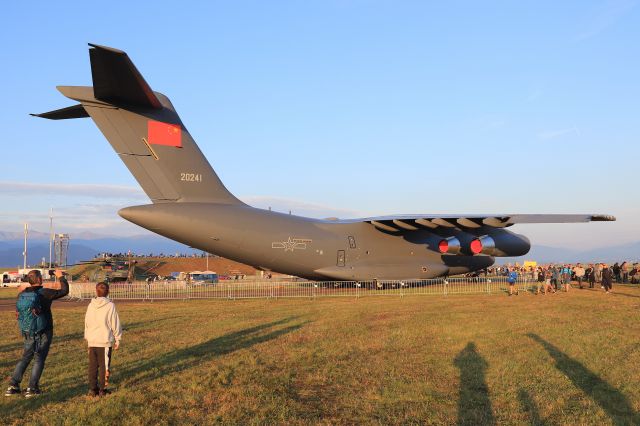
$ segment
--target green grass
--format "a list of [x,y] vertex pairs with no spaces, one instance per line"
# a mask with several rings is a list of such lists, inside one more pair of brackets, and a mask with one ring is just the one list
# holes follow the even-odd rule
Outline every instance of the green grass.
[[9,287],[1,287],[0,290],[0,300],[12,299],[16,299],[18,292],[17,288]]
[[[428,296],[229,301],[199,300],[118,305],[126,329],[122,349],[113,356],[113,394],[99,400],[86,397],[86,352],[82,338],[84,307],[56,309],[56,335],[41,384],[46,394],[35,400],[3,397],[0,401],[0,417],[4,423],[69,424],[173,424],[181,422],[200,424],[456,424],[640,424],[640,396],[640,289],[616,287],[613,295],[587,290],[546,296],[520,295]],[[17,333],[2,332],[0,339],[0,371],[7,378],[21,352]],[[15,328],[13,313],[2,312],[0,324],[3,331]]]

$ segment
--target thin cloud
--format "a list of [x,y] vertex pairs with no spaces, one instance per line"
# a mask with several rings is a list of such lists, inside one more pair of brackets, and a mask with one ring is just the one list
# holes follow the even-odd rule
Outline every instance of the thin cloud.
[[622,17],[632,10],[636,5],[637,2],[633,0],[618,0],[605,2],[598,10],[594,11],[594,15],[589,19],[585,26],[585,30],[575,36],[574,41],[579,42],[594,37],[598,35],[613,25]]
[[73,184],[51,183],[16,182],[10,181],[0,181],[0,194],[18,196],[51,195],[59,195],[85,197],[131,199],[148,199],[139,187],[101,184]]
[[576,136],[580,136],[579,130],[576,126],[572,126],[574,127],[553,130],[545,131],[539,133],[537,138],[544,140],[551,140],[555,139],[572,134],[575,134]]

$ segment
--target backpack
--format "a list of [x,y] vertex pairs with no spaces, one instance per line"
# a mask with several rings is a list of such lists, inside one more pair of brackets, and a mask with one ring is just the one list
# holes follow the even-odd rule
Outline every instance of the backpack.
[[27,337],[34,337],[44,332],[48,325],[48,320],[46,316],[42,311],[41,296],[37,290],[35,291],[24,291],[19,295],[16,303],[16,307],[18,326],[22,334]]
[[517,272],[513,271],[509,273],[508,280],[509,283],[515,283],[517,279]]

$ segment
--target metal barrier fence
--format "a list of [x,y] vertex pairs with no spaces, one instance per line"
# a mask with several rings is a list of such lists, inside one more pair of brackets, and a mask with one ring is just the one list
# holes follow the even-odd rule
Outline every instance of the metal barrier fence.
[[[507,277],[466,278],[441,278],[425,280],[394,280],[363,282],[335,281],[279,281],[227,280],[209,284],[189,284],[183,281],[165,281],[125,283],[111,283],[109,298],[116,300],[158,300],[205,299],[289,298],[344,297],[357,297],[386,295],[394,296],[467,294],[495,294],[508,292]],[[83,300],[95,297],[95,283],[70,283],[69,298]],[[534,290],[538,284],[530,278],[520,278],[515,287],[520,291]]]

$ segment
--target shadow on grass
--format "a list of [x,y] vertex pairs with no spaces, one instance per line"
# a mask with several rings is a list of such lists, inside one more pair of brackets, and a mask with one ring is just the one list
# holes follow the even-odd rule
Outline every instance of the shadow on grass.
[[581,363],[565,354],[552,344],[543,339],[536,334],[528,333],[527,336],[541,344],[544,348],[554,360],[556,368],[570,379],[575,386],[579,388],[596,402],[607,414],[615,424],[640,424],[640,416],[634,410],[630,402],[623,394],[587,368]]
[[[145,321],[123,324],[123,332],[127,333],[132,330],[139,329],[145,327],[154,327],[157,323],[179,318],[178,316],[174,316],[170,317],[158,318],[151,321]],[[77,332],[59,336],[54,334],[52,342],[52,346],[64,342],[84,339],[84,332]],[[14,342],[0,346],[0,353],[21,349],[23,346],[23,341],[19,334],[19,330],[16,325],[15,334],[15,338]]]
[[[296,316],[229,333],[196,345],[160,354],[156,357],[116,367],[114,378],[116,382],[121,384],[134,385],[186,369],[196,367],[200,364],[216,357],[247,348],[279,337],[297,330],[304,326],[308,321],[282,328],[269,331],[268,329],[286,324],[296,319]],[[66,379],[53,390],[45,393],[37,398],[28,399],[22,398],[17,399],[15,405],[3,408],[5,418],[19,415],[27,410],[32,412],[49,403],[61,402],[84,394],[88,390],[85,374]],[[77,369],[85,372],[86,364]]]
[[195,362],[200,363],[205,362],[217,356],[225,355],[243,349],[271,340],[300,329],[306,322],[266,332],[269,329],[289,323],[296,318],[291,317],[226,334],[193,346],[168,352],[157,357],[132,364],[116,373],[116,377],[131,378],[122,381],[123,383],[134,384],[159,377],[193,367]]
[[488,388],[485,377],[485,372],[488,365],[484,359],[477,351],[475,343],[469,342],[465,348],[458,354],[454,360],[454,364],[460,371],[460,385],[458,407],[458,425],[495,425],[495,420],[493,414]]
[[599,285],[598,288],[586,288],[582,289],[591,292],[599,293],[603,294],[603,297],[618,296],[630,297],[635,298],[640,298],[640,295],[631,294],[622,292],[620,292],[621,287],[613,288],[612,287],[612,291],[609,294],[605,293],[603,289],[601,289]]
[[[14,342],[4,345],[0,346],[0,352],[7,352],[15,350],[22,349],[24,344],[23,339],[19,334],[20,330],[16,328],[15,337]],[[58,343],[76,340],[82,339],[84,336],[83,332],[81,333],[73,333],[65,335],[59,336],[54,336],[52,341],[52,345]]]
[[530,420],[530,424],[534,426],[542,426],[546,423],[541,419],[539,411],[537,405],[529,393],[524,389],[520,389],[518,392],[518,398],[521,404],[523,411],[529,415]]

